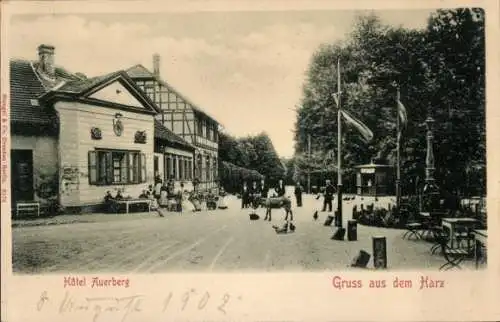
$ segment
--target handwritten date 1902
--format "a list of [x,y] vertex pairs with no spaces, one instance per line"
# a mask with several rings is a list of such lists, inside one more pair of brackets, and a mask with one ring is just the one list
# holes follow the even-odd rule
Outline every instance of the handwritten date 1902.
[[[52,307],[58,309],[60,314],[68,314],[80,312],[91,312],[93,315],[93,322],[99,322],[104,319],[101,315],[115,314],[122,314],[121,322],[125,322],[128,316],[134,314],[140,314],[145,307],[149,307],[147,297],[143,295],[135,295],[123,297],[87,297],[81,298],[67,291],[62,301],[55,299],[49,295],[47,291],[43,291],[36,305],[38,311],[44,311]],[[231,302],[242,300],[241,296],[232,296],[228,293],[213,295],[208,291],[197,292],[195,289],[191,289],[177,295],[170,291],[158,308],[164,313],[184,312],[210,310],[215,310],[222,314],[226,315]]]
[[[183,311],[187,309],[191,309],[204,310],[207,306],[214,306],[220,313],[226,314],[226,308],[231,298],[231,296],[227,293],[217,298],[215,297],[211,300],[211,294],[207,291],[203,292],[199,295],[194,289],[190,289],[192,290],[187,291],[180,296],[176,300],[181,302],[180,306],[180,310]],[[169,308],[170,304],[175,297],[171,291],[165,298],[163,302],[163,308],[162,312],[166,312]],[[238,299],[242,299],[239,296]]]

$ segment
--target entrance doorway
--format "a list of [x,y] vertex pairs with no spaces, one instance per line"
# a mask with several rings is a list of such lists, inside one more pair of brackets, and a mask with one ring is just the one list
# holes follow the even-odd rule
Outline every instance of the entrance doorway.
[[11,201],[12,207],[15,207],[16,203],[20,201],[33,201],[34,197],[33,176],[33,150],[11,150]]

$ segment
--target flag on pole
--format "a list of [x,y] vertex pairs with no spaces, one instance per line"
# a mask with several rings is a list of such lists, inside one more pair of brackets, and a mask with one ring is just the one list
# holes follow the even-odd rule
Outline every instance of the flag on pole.
[[398,116],[400,119],[401,125],[400,132],[401,130],[401,129],[406,127],[408,121],[407,112],[405,107],[399,99],[398,99],[397,103],[398,107]]
[[339,97],[341,94],[341,92],[337,92],[339,93],[333,93],[332,95],[335,102],[337,106],[338,109],[339,107]]
[[334,93],[333,96],[335,102],[337,106],[338,109],[339,105],[338,94],[336,93]]
[[373,138],[373,132],[363,123],[349,114],[346,110],[341,110],[341,114],[345,119],[347,123],[355,127],[360,133],[367,142],[371,141]]

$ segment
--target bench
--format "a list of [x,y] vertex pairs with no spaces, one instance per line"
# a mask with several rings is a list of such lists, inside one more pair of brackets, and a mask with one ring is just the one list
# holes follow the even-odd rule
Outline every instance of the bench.
[[16,205],[16,216],[19,217],[21,212],[22,213],[26,213],[30,214],[31,213],[35,213],[38,218],[40,215],[40,206],[38,202],[18,202]]
[[132,204],[142,204],[147,203],[148,205],[148,209],[149,213],[151,210],[151,206],[152,200],[148,199],[124,199],[120,200],[112,200],[117,204],[125,204],[126,208],[126,213],[129,213],[129,205]]

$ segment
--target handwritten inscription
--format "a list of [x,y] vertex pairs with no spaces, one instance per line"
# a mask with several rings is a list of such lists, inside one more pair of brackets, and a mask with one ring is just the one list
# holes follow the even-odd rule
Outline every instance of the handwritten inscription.
[[[197,294],[196,290],[192,289],[184,293],[183,293],[180,299],[181,301],[181,305],[180,310],[183,311],[191,304],[199,310],[203,310],[207,305],[211,297],[210,292],[206,291],[201,294]],[[216,307],[219,312],[226,314],[226,308],[231,298],[230,294],[225,293],[220,299],[215,299],[211,302],[215,302]],[[170,292],[165,299],[163,303],[162,313],[167,311],[174,296],[172,292]],[[237,298],[241,300],[241,297]]]
[[[332,280],[332,284],[334,288],[339,290],[346,289],[359,289],[364,288],[367,283],[368,288],[374,288],[378,289],[385,288],[389,287],[390,283],[385,280],[386,279],[378,280],[370,279],[369,281],[365,281],[361,279],[345,279],[340,276],[335,276]],[[444,288],[445,286],[445,280],[434,279],[428,276],[420,276],[419,281],[418,279],[419,290],[427,289]],[[413,288],[414,284],[412,280],[406,280],[395,277],[392,282],[392,288],[402,288],[406,289]]]
[[[133,295],[121,297],[79,297],[73,294],[69,291],[66,291],[62,300],[53,300],[49,295],[47,291],[42,292],[36,305],[38,312],[49,310],[49,307],[56,309],[58,314],[86,313],[90,314],[93,322],[101,321],[105,321],[109,319],[109,314],[114,314],[113,318],[119,317],[121,322],[125,322],[130,315],[139,314],[144,310],[147,303],[147,297],[143,295]],[[177,295],[170,291],[165,297],[158,308],[160,313],[166,314],[178,312],[201,311],[208,309],[215,310],[221,314],[226,315],[230,306],[231,302],[243,300],[241,296],[235,296],[234,298],[228,293],[213,295],[208,291],[198,291],[194,289],[190,289],[183,293]]]
[[125,321],[128,316],[132,313],[141,311],[141,304],[144,296],[138,295],[117,298],[111,297],[88,297],[82,300],[79,300],[71,296],[67,291],[65,296],[59,307],[59,313],[64,313],[82,311],[88,311],[93,313],[93,321],[96,322],[104,312],[112,312],[121,313],[122,317],[121,321]]

